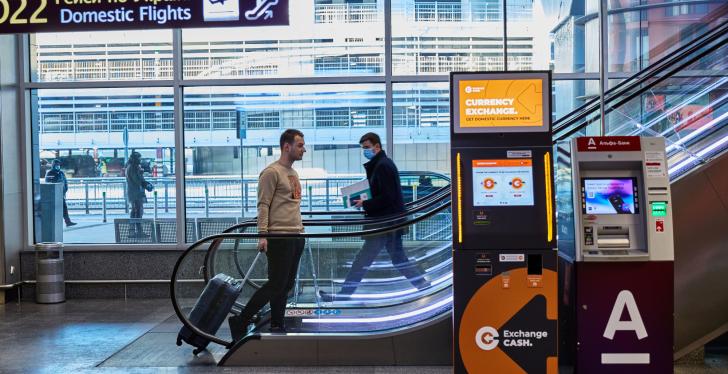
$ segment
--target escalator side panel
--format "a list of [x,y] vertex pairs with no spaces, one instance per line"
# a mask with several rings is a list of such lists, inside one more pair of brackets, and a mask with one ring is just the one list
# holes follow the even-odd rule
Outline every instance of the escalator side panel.
[[675,219],[675,358],[681,357],[706,343],[716,336],[728,330],[728,293],[726,288],[728,269],[728,177],[725,172],[728,168],[728,154],[724,154],[707,165],[673,183],[672,188]]

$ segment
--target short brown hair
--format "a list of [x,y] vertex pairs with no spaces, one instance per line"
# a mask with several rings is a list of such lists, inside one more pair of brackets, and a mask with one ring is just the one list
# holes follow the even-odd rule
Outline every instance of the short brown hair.
[[359,143],[360,144],[364,143],[366,141],[370,141],[373,147],[379,143],[380,147],[382,146],[380,138],[376,133],[370,132],[365,134],[360,138]]
[[296,136],[304,137],[304,134],[300,131],[296,129],[287,129],[281,134],[280,139],[280,144],[281,150],[284,146],[284,144],[293,144]]

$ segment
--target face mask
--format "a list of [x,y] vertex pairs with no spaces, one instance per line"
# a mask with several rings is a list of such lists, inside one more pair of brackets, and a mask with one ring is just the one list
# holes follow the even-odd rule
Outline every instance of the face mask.
[[53,167],[54,170],[59,170],[61,169],[60,165],[56,165],[54,166]]
[[364,157],[370,160],[375,156],[374,150],[372,149],[364,149],[363,152]]

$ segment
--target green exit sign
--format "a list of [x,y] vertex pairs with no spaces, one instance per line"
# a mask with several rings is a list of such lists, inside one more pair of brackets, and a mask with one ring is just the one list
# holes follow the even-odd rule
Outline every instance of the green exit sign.
[[652,202],[651,205],[652,216],[657,217],[663,217],[667,215],[667,202],[661,201],[655,201],[657,202]]

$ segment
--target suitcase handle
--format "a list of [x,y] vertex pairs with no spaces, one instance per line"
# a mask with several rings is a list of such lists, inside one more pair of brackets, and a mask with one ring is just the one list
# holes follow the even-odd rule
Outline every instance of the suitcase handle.
[[258,251],[257,252],[257,253],[251,264],[249,268],[245,274],[244,277],[240,283],[243,284],[247,281],[260,256],[262,252]]

